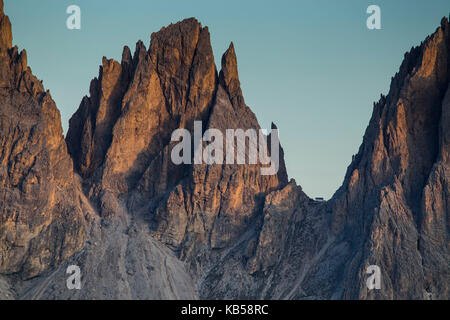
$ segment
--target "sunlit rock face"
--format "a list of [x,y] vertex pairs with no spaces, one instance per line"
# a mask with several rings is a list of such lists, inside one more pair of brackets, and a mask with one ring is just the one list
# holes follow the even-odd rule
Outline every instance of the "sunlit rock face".
[[[134,55],[125,46],[121,63],[104,58],[99,77],[91,82],[91,96],[84,98],[78,110],[72,118],[67,138],[69,149],[79,173],[84,177],[86,192],[103,217],[114,216],[122,206],[132,215],[141,215],[149,222],[152,236],[174,250],[183,261],[188,261],[195,275],[210,262],[212,249],[223,249],[232,245],[261,214],[265,194],[288,184],[283,158],[278,174],[265,176],[261,175],[261,165],[175,165],[170,157],[174,144],[171,140],[172,132],[179,128],[187,128],[193,135],[194,121],[202,121],[202,130],[219,129],[225,135],[227,129],[261,129],[255,116],[245,104],[240,87],[235,51],[232,43],[223,57],[220,75],[216,70],[208,29],[194,19],[188,19],[162,29],[151,36],[150,47],[147,51],[142,42],[138,42]],[[196,257],[201,254],[200,263]]]
[[73,166],[63,136],[59,112],[48,91],[44,90],[42,83],[33,75],[31,70],[27,65],[27,55],[24,49],[21,53],[16,46],[12,48],[12,37],[10,20],[3,12],[3,1],[0,1],[0,274],[19,274],[21,278],[27,279],[59,264],[71,256],[84,245],[84,234],[82,212],[78,203],[76,187],[74,181]]
[[[448,20],[444,17],[440,27],[419,46],[407,53],[398,73],[393,78],[389,94],[374,105],[373,114],[358,153],[348,168],[343,185],[328,203],[318,203],[308,200],[297,186],[290,185],[265,197],[264,220],[254,231],[207,274],[200,283],[202,297],[226,298],[307,299],[449,299],[449,230],[450,220],[449,157],[450,41]],[[371,264],[380,268],[381,290],[369,290],[366,281],[369,276],[366,272]]]

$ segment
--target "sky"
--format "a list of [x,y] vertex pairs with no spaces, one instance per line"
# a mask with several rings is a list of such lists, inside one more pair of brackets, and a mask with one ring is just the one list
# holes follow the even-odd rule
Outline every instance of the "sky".
[[[330,198],[342,183],[347,167],[358,150],[371,115],[374,103],[383,94],[387,94],[391,78],[398,70],[406,52],[421,42],[439,26],[442,17],[450,15],[450,0],[419,1],[415,0],[303,0],[252,1],[234,0],[168,0],[164,1],[140,0],[5,0],[5,12],[10,18],[13,28],[13,43],[27,50],[28,62],[34,73],[50,91],[61,113],[63,128],[67,131],[69,119],[78,107],[82,97],[88,94],[90,80],[97,76],[103,56],[120,60],[124,44],[134,50],[137,40],[142,40],[148,48],[151,33],[185,18],[196,17],[203,25],[209,27],[216,63],[219,70],[221,56],[233,40],[237,56],[240,80],[246,103],[256,115],[262,128],[269,128],[272,121],[278,126],[288,172],[310,197]],[[67,7],[74,4],[81,8],[81,30],[70,30],[66,28]],[[368,5],[379,5],[381,12],[381,30],[369,30],[366,26]]]

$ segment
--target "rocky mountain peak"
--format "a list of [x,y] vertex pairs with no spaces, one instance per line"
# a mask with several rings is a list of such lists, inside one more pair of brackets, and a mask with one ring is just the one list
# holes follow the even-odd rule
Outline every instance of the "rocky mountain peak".
[[[444,144],[448,104],[445,98],[450,90],[450,39],[448,18],[443,18],[440,27],[419,46],[407,53],[398,73],[393,77],[389,93],[374,104],[373,114],[358,153],[349,167],[343,186],[336,194],[330,203],[333,207],[333,229],[349,228],[352,232],[353,245],[365,247],[357,258],[364,262],[352,264],[352,272],[359,273],[362,279],[364,263],[381,265],[383,272],[390,275],[385,284],[391,294],[401,298],[446,295],[449,287],[440,285],[448,271],[448,265],[442,262],[448,259],[448,252],[441,250],[448,245],[448,233],[443,231],[442,226],[449,225],[448,215],[450,194],[449,179],[448,144]],[[363,285],[347,284],[346,296],[365,295],[373,296],[374,292],[367,292]],[[403,274],[396,272],[405,262],[401,256],[410,261],[408,271]],[[411,274],[428,274],[417,282]],[[387,259],[386,254],[390,251],[402,252]],[[403,288],[404,294],[400,293],[398,288]]]
[[[153,33],[150,48],[148,53],[143,42],[139,41],[136,45],[136,49],[131,63],[131,51],[125,46],[121,65],[111,60],[103,61],[99,76],[99,81],[94,80],[91,86],[91,96],[84,99],[79,109],[72,119],[67,138],[69,149],[76,159],[76,164],[83,175],[89,175],[100,167],[107,158],[107,151],[116,152],[116,145],[125,141],[115,141],[113,129],[133,132],[128,139],[134,136],[133,150],[127,163],[116,163],[112,158],[127,158],[126,154],[111,156],[111,167],[126,166],[112,171],[133,174],[138,174],[141,160],[137,160],[135,156],[140,155],[144,158],[151,157],[162,144],[166,144],[173,129],[178,126],[187,126],[194,118],[203,119],[212,103],[216,85],[216,72],[207,28],[203,28],[195,19],[188,19],[179,23],[163,28],[158,33]],[[155,118],[145,116],[143,121],[132,123],[119,121],[124,117],[143,117],[145,113],[154,114]],[[154,140],[154,146],[149,146],[149,140]]]
[[0,185],[0,274],[18,274],[20,278],[27,279],[35,276],[65,261],[84,245],[84,231],[82,223],[82,215],[77,195],[78,187],[74,179],[72,162],[67,152],[66,144],[63,137],[60,114],[49,92],[45,90],[41,82],[32,73],[27,64],[27,55],[25,50],[19,53],[17,46],[12,47],[11,25],[8,18],[3,12],[3,0],[0,4]]
[[9,18],[4,13],[4,7],[3,0],[0,0],[0,51],[4,51],[12,47],[12,37],[11,24]]
[[223,55],[222,57],[221,64],[220,80],[222,85],[227,91],[233,101],[242,96],[242,91],[241,93],[238,71],[236,55],[233,42],[231,42],[229,47]]
[[[163,28],[152,35],[148,52],[142,41],[137,42],[131,64],[129,48],[124,48],[122,63],[104,58],[98,79],[93,80],[90,97],[84,98],[78,110],[71,119],[67,142],[76,166],[85,179],[89,197],[104,217],[116,216],[122,207],[131,215],[139,213],[149,220],[153,236],[179,253],[181,259],[192,263],[196,274],[209,265],[210,251],[204,248],[225,248],[231,245],[247,227],[261,217],[264,195],[287,184],[287,176],[282,155],[279,173],[271,176],[261,176],[261,166],[189,164],[178,166],[171,161],[171,151],[175,144],[170,141],[173,131],[182,127],[194,134],[194,121],[202,123],[201,134],[208,129],[218,129],[225,135],[226,129],[260,129],[256,116],[245,104],[240,87],[235,50],[232,43],[223,56],[220,82],[216,68],[208,28],[203,26],[193,17]],[[197,254],[205,254],[205,260],[198,264],[194,261]],[[198,236],[192,237],[190,230],[194,229]]]

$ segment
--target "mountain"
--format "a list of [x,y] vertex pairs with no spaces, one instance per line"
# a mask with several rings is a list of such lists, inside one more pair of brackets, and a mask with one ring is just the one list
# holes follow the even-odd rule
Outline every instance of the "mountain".
[[[392,80],[389,94],[374,105],[373,113],[359,151],[348,168],[343,185],[327,203],[316,203],[311,206],[298,187],[292,184],[267,196],[264,207],[264,223],[255,236],[231,253],[209,272],[201,285],[202,297],[227,298],[242,297],[275,299],[449,299],[449,287],[450,165],[449,161],[450,41],[448,18],[443,18],[440,27],[419,46],[407,53],[399,71]],[[379,266],[381,273],[381,290],[368,290],[366,284],[366,269],[372,265]]]
[[[53,299],[449,299],[449,242],[450,40],[448,19],[444,18],[436,32],[407,54],[391,85],[390,92],[376,103],[360,149],[347,170],[343,185],[329,202],[313,202],[286,173],[283,148],[279,148],[279,170],[273,175],[262,175],[263,164],[189,164],[175,165],[170,157],[178,144],[170,138],[175,130],[184,129],[195,138],[197,125],[201,123],[201,135],[215,130],[226,137],[228,129],[261,129],[255,115],[246,104],[240,86],[235,48],[232,42],[222,58],[220,72],[216,69],[208,29],[192,18],[170,25],[151,35],[149,49],[139,40],[132,56],[129,47],[124,47],[121,62],[103,58],[98,77],[91,81],[89,96],[83,98],[78,109],[70,120],[68,133],[64,142],[59,113],[49,93],[26,65],[26,53],[12,46],[11,25],[1,6],[0,23],[0,160],[3,164],[0,173],[0,298]],[[82,290],[66,289],[67,265],[79,265],[82,273]],[[376,264],[381,270],[381,290],[368,290],[366,268]],[[275,154],[273,132],[267,138],[267,148],[258,144],[253,150]],[[250,140],[244,154],[232,152],[234,163],[241,157],[251,159]],[[217,142],[223,152],[226,148],[226,141]],[[186,158],[195,159],[195,150]]]
[[25,50],[19,52],[17,46],[12,47],[11,25],[8,17],[3,12],[3,1],[0,0],[0,165],[0,274],[19,274],[22,279],[31,278],[69,258],[84,246],[83,216],[77,194],[77,188],[74,177],[72,161],[68,154],[62,131],[60,115],[49,92],[44,90],[42,83],[33,75],[31,70],[27,65],[27,55]]

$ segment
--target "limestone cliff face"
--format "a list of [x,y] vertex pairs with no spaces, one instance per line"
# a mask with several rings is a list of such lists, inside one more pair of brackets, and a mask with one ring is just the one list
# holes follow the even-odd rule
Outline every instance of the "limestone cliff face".
[[74,157],[76,167],[85,178],[93,178],[114,193],[122,194],[132,190],[149,165],[169,142],[174,129],[191,125],[192,119],[203,120],[213,102],[217,80],[208,29],[203,27],[193,18],[163,29],[159,32],[152,35],[151,48],[147,51],[142,42],[138,42],[133,59],[129,49],[125,46],[121,63],[104,58],[98,79],[94,79],[91,84],[90,97],[84,98],[78,110],[71,120],[67,140],[70,152]]
[[64,261],[84,245],[84,233],[82,223],[82,213],[77,203],[74,181],[72,162],[68,154],[62,131],[60,115],[48,91],[45,91],[41,82],[35,78],[27,64],[27,56],[25,50],[19,52],[17,47],[12,47],[11,25],[8,18],[3,12],[3,1],[0,1],[0,274],[18,274],[23,278],[32,277]]
[[[202,278],[199,284],[201,297],[227,298],[294,299],[449,299],[449,238],[450,214],[448,108],[450,96],[450,41],[448,20],[444,17],[440,27],[418,47],[414,48],[407,54],[398,74],[393,78],[389,94],[374,105],[374,110],[361,147],[348,169],[343,185],[328,203],[316,203],[306,198],[300,188],[291,183],[283,189],[269,194],[265,199],[264,218],[261,225],[250,232]],[[381,271],[381,290],[368,290],[366,284],[368,265],[378,265]]]
[[[265,194],[286,184],[287,180],[283,159],[278,175],[261,176],[259,165],[174,165],[170,157],[174,144],[170,141],[173,130],[186,127],[193,135],[194,121],[202,121],[203,131],[212,128],[220,130],[225,137],[225,129],[260,129],[255,115],[245,104],[240,87],[235,53],[232,43],[223,58],[220,77],[217,73],[207,28],[203,28],[195,19],[187,19],[153,34],[148,52],[142,42],[138,42],[133,59],[128,48],[124,49],[122,63],[104,59],[99,78],[92,81],[90,97],[84,98],[78,110],[71,120],[67,140],[76,167],[85,180],[86,192],[104,217],[114,216],[123,205],[130,214],[143,215],[149,222],[154,237],[176,251],[181,259],[191,261],[193,270],[201,269],[210,257],[211,249],[222,249],[228,247],[245,231],[261,212]],[[206,258],[198,265],[194,259],[197,254]]]
[[[450,76],[450,28],[448,20],[444,18],[439,29],[418,47],[414,48],[407,54],[398,74],[393,78],[389,94],[375,104],[373,114],[360,149],[348,170],[344,184],[331,203],[333,210],[332,230],[337,231],[346,228],[349,239],[360,251],[353,256],[348,268],[349,274],[359,274],[357,279],[348,276],[345,280],[343,296],[350,297],[418,299],[432,297],[449,297],[449,257],[450,197],[449,180],[448,107]],[[378,265],[382,269],[384,290],[370,292],[361,284],[365,268],[372,263]]]
[[[155,237],[180,252],[180,258],[190,262],[192,270],[196,272],[202,269],[205,260],[214,259],[210,255],[212,249],[221,250],[228,248],[234,244],[247,229],[261,217],[265,194],[280,188],[287,184],[287,177],[284,166],[283,158],[281,156],[281,166],[278,174],[265,176],[261,175],[261,165],[240,165],[234,164],[194,165],[189,169],[187,176],[156,204],[156,209],[149,208],[148,213],[152,218],[155,231]],[[222,69],[214,102],[210,110],[205,129],[219,129],[225,138],[227,129],[261,129],[253,112],[245,104],[240,88],[233,43],[222,58]],[[245,156],[248,158],[248,149]]]

